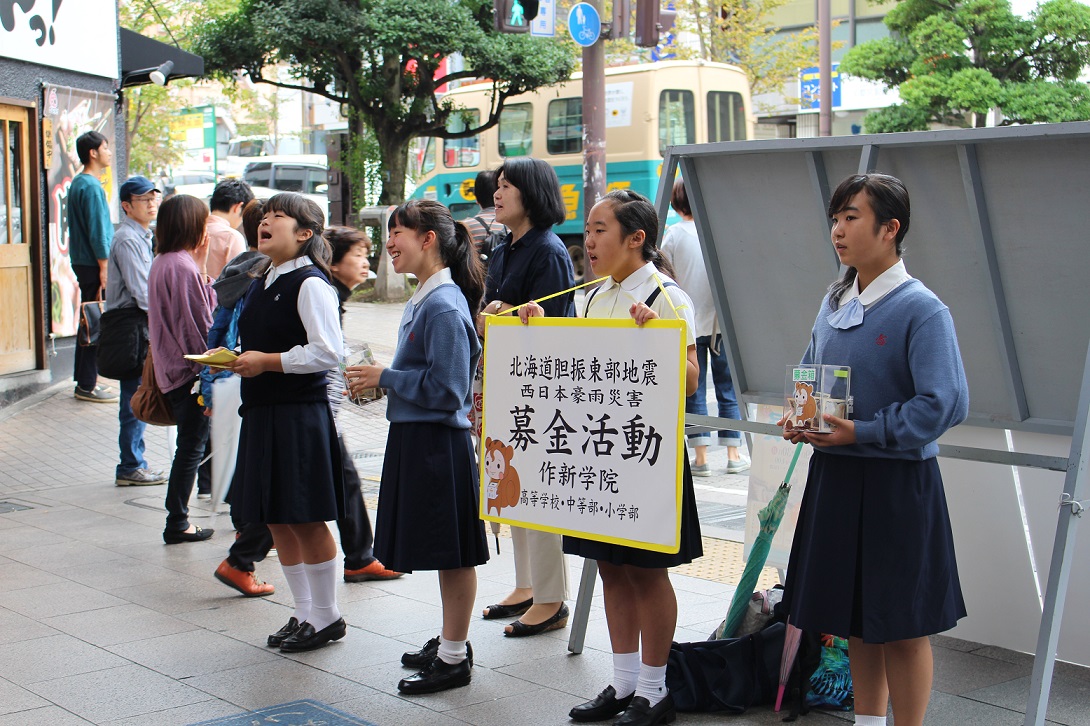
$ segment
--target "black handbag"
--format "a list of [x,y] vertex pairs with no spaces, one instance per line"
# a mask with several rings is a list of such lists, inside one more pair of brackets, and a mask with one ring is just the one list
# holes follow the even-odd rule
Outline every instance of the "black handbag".
[[149,337],[147,313],[137,306],[108,310],[102,314],[100,322],[97,355],[98,372],[105,377],[120,380],[134,379],[141,376],[149,344]]
[[83,347],[88,347],[97,345],[100,334],[100,320],[104,312],[105,306],[102,300],[80,303],[80,316],[77,331],[77,343]]
[[775,622],[761,631],[739,638],[672,644],[667,666],[666,683],[678,711],[689,712],[709,712],[720,711],[739,715],[752,706],[774,703],[779,680],[779,669],[785,636],[785,625],[781,622]]

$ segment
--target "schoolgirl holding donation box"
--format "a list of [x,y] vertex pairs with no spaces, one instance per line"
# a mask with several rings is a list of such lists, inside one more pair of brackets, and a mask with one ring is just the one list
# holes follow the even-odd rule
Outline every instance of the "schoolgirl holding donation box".
[[823,421],[836,427],[831,433],[804,432],[786,425],[783,438],[815,446],[791,552],[784,596],[792,623],[804,630],[848,637],[855,698],[856,725],[884,726],[890,699],[897,726],[920,726],[930,697],[933,664],[928,636],[952,628],[965,613],[944,490],[936,458],[938,436],[967,417],[968,390],[951,314],[941,300],[908,273],[900,255],[909,224],[909,196],[900,180],[880,173],[850,176],[836,188],[829,205],[832,242],[845,271],[822,302],[802,364],[850,366],[854,409],[851,419],[824,414]]
[[[649,726],[674,720],[674,705],[665,686],[666,665],[676,624],[677,603],[666,568],[690,562],[702,554],[698,517],[690,467],[684,456],[680,548],[676,555],[565,536],[564,552],[596,560],[603,584],[604,601],[614,660],[613,681],[593,700],[573,708],[569,715],[575,721],[602,721],[624,712],[614,723],[623,726]],[[591,210],[586,227],[587,258],[596,276],[609,275],[609,279],[587,296],[584,318],[632,318],[639,325],[658,318],[683,318],[686,323],[686,396],[695,392],[699,370],[696,358],[692,302],[668,275],[669,267],[655,246],[659,220],[652,204],[638,193],[622,190],[609,193]],[[518,311],[523,322],[544,312],[533,303]]]

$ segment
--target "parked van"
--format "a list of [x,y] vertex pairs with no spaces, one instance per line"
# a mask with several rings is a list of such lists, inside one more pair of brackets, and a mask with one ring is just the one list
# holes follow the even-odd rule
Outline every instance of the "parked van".
[[302,193],[320,205],[328,225],[328,202],[327,157],[323,155],[272,155],[255,158],[246,165],[243,175],[243,180],[250,185],[256,197],[260,199],[267,199],[277,193],[286,191]]
[[325,195],[328,189],[327,170],[327,159],[325,155],[276,155],[272,156],[255,157],[247,164],[243,173],[243,179],[252,187],[265,187],[278,191],[290,191],[313,195]]

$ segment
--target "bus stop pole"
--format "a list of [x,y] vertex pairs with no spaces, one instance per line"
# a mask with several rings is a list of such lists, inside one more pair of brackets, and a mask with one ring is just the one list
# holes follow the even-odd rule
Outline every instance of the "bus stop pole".
[[[594,204],[604,195],[606,187],[605,93],[604,69],[605,65],[604,35],[597,42],[583,49],[583,76],[582,80],[583,102],[583,141],[584,159],[583,182],[583,213],[584,225]],[[591,4],[598,10],[601,17],[602,0],[593,0]]]
[[[606,187],[605,94],[604,68],[605,59],[604,36],[583,50],[583,148],[584,152],[583,187],[583,214],[584,226],[594,204],[604,195]],[[591,560],[585,560],[569,640],[569,650],[577,654],[582,652],[591,601],[596,583],[597,563]],[[601,18],[602,0],[591,0]],[[589,279],[590,271],[589,262],[584,263],[584,279]],[[584,248],[584,261],[589,259]]]

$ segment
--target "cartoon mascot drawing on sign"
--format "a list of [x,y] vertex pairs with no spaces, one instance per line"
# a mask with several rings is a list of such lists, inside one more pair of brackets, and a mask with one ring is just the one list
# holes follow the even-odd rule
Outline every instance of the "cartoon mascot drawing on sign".
[[813,385],[796,381],[794,399],[791,405],[791,426],[796,429],[807,429],[816,428],[817,403],[813,395]]
[[503,507],[513,507],[518,504],[520,493],[520,480],[517,472],[511,464],[514,451],[513,447],[486,437],[484,460],[484,467],[488,482],[486,489],[487,500],[486,513],[491,513],[492,509],[496,509],[496,516],[500,516]]

